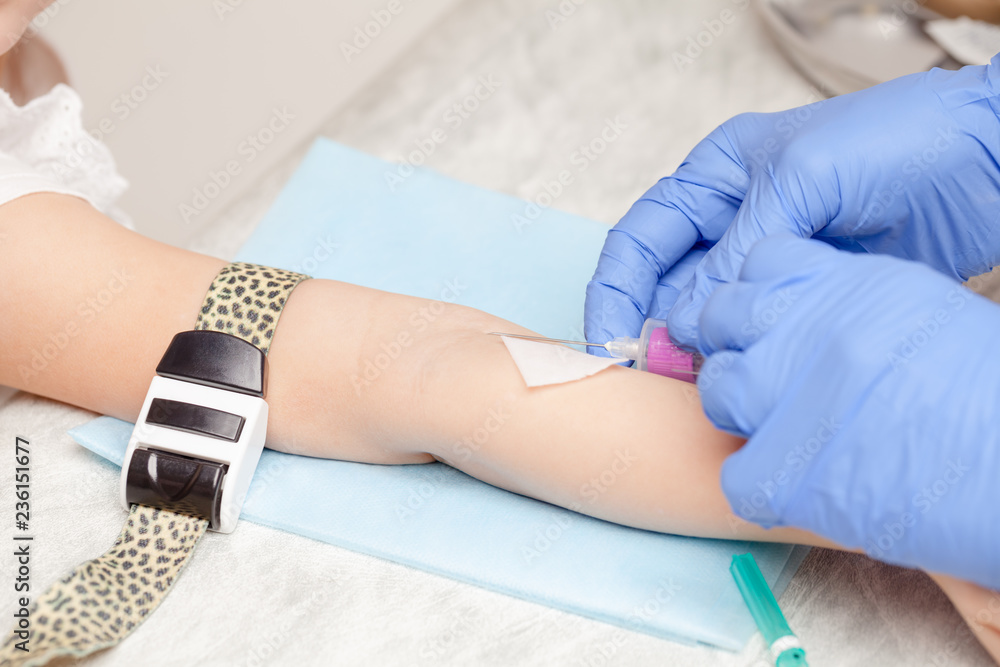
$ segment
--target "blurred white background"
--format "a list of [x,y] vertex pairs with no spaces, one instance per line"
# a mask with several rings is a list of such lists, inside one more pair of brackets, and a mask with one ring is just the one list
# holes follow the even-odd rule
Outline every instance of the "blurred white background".
[[159,4],[126,0],[57,0],[34,22],[59,51],[84,102],[84,127],[107,142],[131,188],[120,202],[143,234],[180,246],[245,191],[294,146],[316,133],[321,123],[393,61],[457,0],[382,0],[253,2],[249,0],[173,0]]

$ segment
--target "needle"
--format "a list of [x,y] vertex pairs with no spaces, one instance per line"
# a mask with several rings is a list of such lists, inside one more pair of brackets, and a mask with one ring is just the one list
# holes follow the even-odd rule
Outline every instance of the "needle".
[[[602,347],[610,352],[612,356],[624,360],[636,360],[636,356],[629,355],[620,348],[612,349],[608,346],[622,341],[636,343],[636,340],[622,339],[616,339],[607,344],[602,344],[526,335],[500,332],[487,332],[487,335],[505,336],[547,343],[554,343],[574,345]],[[677,367],[660,364],[656,373],[662,375],[667,375],[671,373],[694,377],[699,376],[699,371],[693,368]],[[640,366],[640,370],[647,370]],[[677,377],[675,374],[670,377]]]
[[567,340],[525,335],[521,334],[506,333],[500,332],[488,332],[488,335],[495,335],[513,337],[550,343],[557,343],[587,346],[593,346],[605,348],[606,346],[602,344]]

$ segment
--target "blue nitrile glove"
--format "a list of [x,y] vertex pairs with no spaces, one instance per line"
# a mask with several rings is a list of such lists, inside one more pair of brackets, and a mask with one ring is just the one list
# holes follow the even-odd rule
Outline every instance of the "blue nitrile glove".
[[784,230],[806,238],[814,235],[839,248],[888,254],[924,262],[952,277],[967,278],[990,269],[1000,258],[1000,59],[997,55],[989,66],[967,67],[958,71],[933,70],[900,78],[871,88],[783,112],[741,114],[726,122],[695,147],[673,175],[663,179],[646,192],[609,233],[586,297],[585,331],[588,341],[601,343],[618,336],[637,336],[645,317],[665,317],[676,299],[669,292],[659,297],[661,278],[697,243],[713,246],[681,292],[666,320],[673,340],[688,348],[697,344],[697,318],[707,296],[717,285],[734,280],[748,248],[764,235]]
[[949,574],[1000,590],[1000,311],[999,307],[925,265],[886,256],[847,253],[818,242],[780,233],[760,241],[750,251],[735,283],[719,286],[708,299],[700,318],[700,347],[708,353],[697,382],[706,414],[717,427],[749,437],[749,441],[722,465],[722,487],[735,514],[766,527],[781,525],[800,527],[888,562]]

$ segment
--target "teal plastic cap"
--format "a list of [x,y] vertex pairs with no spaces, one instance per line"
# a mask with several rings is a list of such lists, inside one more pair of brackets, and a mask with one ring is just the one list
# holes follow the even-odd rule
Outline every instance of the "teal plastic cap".
[[801,648],[791,648],[781,653],[777,658],[775,663],[776,667],[808,667],[805,651]]
[[775,660],[776,667],[808,667],[805,651],[800,647],[752,555],[748,554],[734,555],[730,569],[739,590],[767,645],[774,651],[784,648]]

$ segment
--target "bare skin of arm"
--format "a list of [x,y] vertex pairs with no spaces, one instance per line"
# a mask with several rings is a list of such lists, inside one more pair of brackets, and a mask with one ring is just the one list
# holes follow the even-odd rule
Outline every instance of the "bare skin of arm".
[[[269,353],[268,447],[296,454],[384,464],[442,461],[496,486],[611,521],[650,530],[696,536],[790,542],[837,547],[810,533],[786,528],[767,530],[734,518],[718,483],[723,459],[742,445],[742,440],[715,430],[704,416],[695,389],[686,383],[615,366],[582,381],[528,389],[499,337],[484,335],[489,331],[531,332],[475,309],[378,291],[335,281],[313,279],[300,284],[289,299]],[[23,197],[0,207],[0,325],[0,383],[130,421],[136,419],[157,362],[174,334],[191,328],[207,288],[224,260],[167,246],[120,227],[77,198],[45,193]],[[1000,656],[1000,615],[974,622],[997,594],[949,577],[934,576],[994,656]],[[395,342],[399,352],[375,374],[364,369]]]

